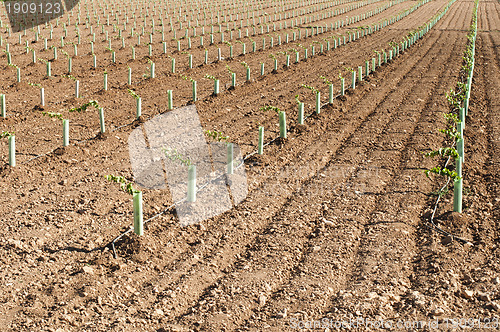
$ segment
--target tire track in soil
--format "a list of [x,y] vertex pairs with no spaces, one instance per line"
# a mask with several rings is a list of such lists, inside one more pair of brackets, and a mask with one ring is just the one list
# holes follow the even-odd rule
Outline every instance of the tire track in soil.
[[[327,298],[332,295],[330,292],[324,292],[306,291],[313,288],[319,289],[317,284],[328,285],[333,285],[337,283],[339,279],[346,279],[334,274],[331,279],[324,266],[325,265],[334,270],[339,268],[333,267],[343,261],[346,266],[346,261],[352,264],[352,251],[337,242],[333,246],[338,249],[333,251],[329,248],[325,248],[318,252],[319,248],[326,243],[323,233],[330,231],[320,220],[322,216],[333,217],[337,222],[340,215],[345,216],[347,211],[352,209],[352,205],[363,206],[355,212],[363,214],[371,214],[367,213],[365,204],[353,204],[354,202],[341,203],[342,207],[335,205],[335,216],[330,213],[331,207],[323,211],[325,201],[330,202],[332,197],[327,194],[314,196],[315,195],[306,195],[312,191],[306,189],[304,195],[302,190],[294,199],[287,203],[285,207],[277,213],[277,216],[262,237],[257,242],[258,244],[249,249],[246,256],[248,261],[251,261],[252,267],[252,272],[246,272],[249,276],[243,277],[238,274],[233,276],[232,274],[220,282],[215,289],[210,289],[211,294],[208,298],[203,297],[198,302],[205,303],[213,305],[217,302],[220,306],[224,306],[226,314],[230,323],[228,324],[218,316],[213,316],[208,318],[211,324],[203,325],[201,329],[212,330],[216,330],[222,327],[233,329],[236,321],[246,321],[243,326],[247,326],[250,313],[247,313],[250,308],[253,314],[268,317],[276,316],[279,311],[283,312],[286,307],[292,312],[300,309],[299,313],[307,310],[307,314],[310,318],[313,312],[320,314],[328,301]],[[351,155],[343,149],[347,146],[353,145],[358,156],[372,146],[377,137],[381,133],[373,133],[376,138],[372,137],[366,144],[366,146],[354,137],[348,140],[338,149],[336,158],[332,159],[326,167],[319,172],[330,174],[329,168],[339,165],[345,166],[346,165],[356,164],[356,161],[350,160],[346,161],[341,159],[343,155]],[[413,86],[405,88],[404,92],[392,90],[391,93],[385,95],[384,102],[380,103],[373,107],[374,110],[383,108],[384,103],[390,104],[394,102],[393,98],[389,98],[391,94],[402,94],[401,99],[406,99],[406,94],[411,93]],[[303,216],[296,216],[297,207],[301,208],[300,203],[305,201],[308,202],[314,201],[323,203],[310,204],[312,211],[308,211],[302,214],[314,217],[308,219],[304,226]],[[258,305],[256,298],[260,291],[264,293],[271,299],[269,307],[274,311],[270,312]],[[376,117],[386,117],[387,113],[378,114],[374,112],[361,127],[379,126],[382,120]],[[343,178],[334,180],[347,181],[366,181],[363,176],[359,176],[359,170],[351,175],[346,174],[342,174]],[[338,237],[345,239],[352,237],[354,233],[361,233],[359,229],[353,230],[353,225],[349,225],[347,232],[338,232],[344,234],[335,234],[332,238]],[[251,278],[250,275],[264,275],[269,266],[276,266],[273,271],[273,278],[265,281],[260,278]],[[425,55],[416,60],[414,66],[424,67],[430,67],[433,63],[434,58],[427,60],[425,65],[419,62],[421,59],[425,59]],[[200,314],[191,314],[190,317],[184,317],[192,324],[197,321],[205,321],[204,317],[200,317]],[[395,123],[393,123],[397,114],[391,114],[385,123],[385,128],[381,132],[387,132],[387,128]],[[245,290],[236,296],[233,293],[229,294],[224,294],[225,298],[221,300],[221,294],[225,290],[233,290],[236,289]],[[299,219],[300,225],[295,226],[290,224],[290,216],[294,216]],[[348,251],[347,257],[338,258],[338,254],[332,254],[338,251]],[[294,238],[292,247],[301,247],[300,250],[290,248],[289,241],[292,233]],[[318,182],[325,179],[315,178],[309,186],[319,186]],[[264,262],[260,261],[255,262],[252,257],[264,257],[268,258]],[[370,132],[360,128],[360,132],[357,136],[366,135],[370,135]],[[287,267],[282,267],[277,263],[285,257]],[[369,193],[376,195],[382,193],[384,189],[384,184],[381,188],[376,188],[377,193]],[[274,248],[276,251],[276,247],[282,247],[285,253],[278,251],[273,252],[268,248]],[[415,126],[421,122],[409,117],[404,121],[415,122]],[[287,275],[290,271],[286,283],[281,282],[283,275]],[[289,271],[283,273],[282,269],[289,270],[288,266],[291,259],[293,263]],[[276,287],[273,283],[285,284],[286,288]],[[310,235],[301,237],[297,235],[305,232]],[[295,294],[295,296],[290,304],[290,299],[289,294]],[[407,76],[408,71],[406,74],[397,73],[401,78]],[[366,149],[364,151],[359,151],[359,144]],[[293,257],[294,252],[300,252],[301,255]],[[445,37],[440,35],[439,40],[441,43]],[[429,96],[428,90],[424,88],[425,95]],[[389,178],[396,179],[396,175],[389,175]],[[401,151],[406,151],[408,147],[405,145]],[[395,133],[389,133],[389,144],[391,140],[390,137]],[[345,227],[344,223],[334,228]],[[396,108],[401,104],[399,103],[390,108]],[[197,306],[196,312],[200,311],[201,306]],[[244,283],[252,279],[250,285]],[[243,314],[241,309],[242,305],[245,309]],[[303,291],[303,296],[296,296]],[[390,167],[381,166],[385,170]],[[325,258],[325,250],[329,254]],[[207,312],[207,308],[203,308],[203,312]],[[217,312],[217,308],[209,310]],[[435,58],[439,56],[441,52],[439,51]],[[233,310],[227,310],[229,305]],[[340,187],[345,187],[345,182],[344,185],[340,184]],[[291,307],[295,307],[295,310],[290,310]],[[312,298],[316,300],[311,304]],[[415,71],[414,67],[409,71]],[[335,257],[335,260],[327,259]],[[274,281],[279,278],[280,282]],[[363,159],[374,159],[369,157]],[[303,278],[301,277],[305,274],[308,274]],[[263,254],[258,251],[265,251]],[[308,196],[313,196],[311,200]],[[264,328],[261,324],[259,328]],[[398,157],[394,156],[391,160]],[[375,154],[380,151],[374,151]],[[353,220],[347,220],[348,223]],[[342,247],[343,250],[337,250]],[[322,184],[322,188],[326,187]],[[356,160],[359,162],[363,160]],[[267,286],[269,290],[265,289]],[[265,287],[261,284],[264,283]]]

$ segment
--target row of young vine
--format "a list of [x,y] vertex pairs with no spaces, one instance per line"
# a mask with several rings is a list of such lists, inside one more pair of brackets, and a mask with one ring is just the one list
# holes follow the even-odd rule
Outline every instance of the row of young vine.
[[[139,191],[135,191],[127,181],[120,177],[109,176],[109,180],[121,183],[122,188],[134,196],[134,226],[121,234],[110,243],[114,256],[117,257],[115,246],[117,241],[127,234],[133,231],[139,235],[143,235],[143,224],[152,221],[165,213],[179,203],[186,201],[196,201],[196,191],[200,191],[208,185],[206,183],[196,188],[196,183],[195,172],[191,171],[194,165],[187,165],[190,170],[188,177],[188,191],[186,196],[181,202],[176,202],[163,211],[144,221],[142,215],[141,195]],[[259,127],[259,136],[257,150],[245,156],[240,164],[233,167],[232,149],[232,145],[228,142],[228,172],[243,166],[245,161],[253,155],[264,153],[264,147],[279,139],[287,139],[287,126],[286,113],[275,106],[268,105],[261,108],[264,111],[275,111],[279,116],[280,135],[265,143],[264,138],[264,127]],[[434,27],[434,26],[447,12],[450,7],[456,0],[451,0],[446,6],[428,21],[406,37],[399,43],[392,45],[393,49],[390,50],[390,53],[394,52],[394,57],[396,57],[413,45]],[[316,93],[317,97],[316,108],[318,114],[323,105],[318,101],[320,95],[318,90],[311,86],[303,85],[301,86]],[[296,98],[299,103],[299,123],[304,122],[304,108],[300,101]],[[333,86],[327,79],[321,77],[328,85]],[[337,98],[341,96],[340,94],[332,98]],[[381,66],[381,60],[378,65]],[[372,70],[367,73],[373,73]],[[331,97],[329,103],[333,100]]]
[[477,33],[477,13],[479,0],[475,0],[471,25],[467,34],[467,44],[462,58],[463,64],[460,73],[460,79],[457,83],[455,88],[453,88],[446,94],[450,109],[449,113],[443,114],[447,122],[447,128],[438,130],[446,136],[448,144],[444,147],[425,154],[426,157],[434,157],[438,156],[446,160],[444,166],[436,166],[430,169],[425,170],[425,175],[435,174],[446,177],[447,183],[439,190],[437,200],[430,220],[433,225],[433,220],[440,198],[448,192],[448,186],[452,181],[453,187],[453,212],[462,213],[463,172],[464,158],[464,131],[469,108],[470,98],[475,60],[475,45]]

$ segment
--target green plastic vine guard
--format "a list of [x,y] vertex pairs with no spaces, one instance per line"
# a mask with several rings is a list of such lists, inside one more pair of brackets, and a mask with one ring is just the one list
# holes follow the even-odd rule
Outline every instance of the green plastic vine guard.
[[128,71],[127,80],[127,84],[130,85],[132,84],[132,70],[129,66]]
[[453,211],[455,212],[462,213],[462,199],[463,185],[463,181],[461,177],[460,179],[458,179],[454,180],[454,188],[453,207]]
[[136,118],[139,118],[142,114],[142,101],[141,97],[137,97],[136,100]]
[[369,76],[370,72],[369,66],[369,62],[367,59],[365,62],[365,76]]
[[362,66],[358,66],[358,78],[360,82],[363,81]]
[[250,82],[251,77],[250,76],[250,68],[248,68],[250,67],[246,68],[246,81],[249,82]]
[[372,59],[372,72],[375,72],[376,68],[376,59],[374,56]]
[[305,124],[304,123],[304,104],[305,103],[302,102],[298,103],[298,123],[301,125]]
[[15,141],[15,137],[16,136],[12,135],[8,137],[9,149],[9,164],[11,167],[15,167],[16,165],[16,154]]
[[233,157],[234,147],[233,143],[228,143],[227,146],[227,174],[234,174],[234,159]]
[[231,73],[231,87],[235,88],[236,86],[236,73],[232,72],[234,73]]
[[150,76],[151,78],[155,78],[155,63],[153,62],[151,62],[150,67]]
[[340,80],[341,88],[341,96],[344,96],[345,94],[345,78],[341,78]]
[[143,217],[142,196],[142,192],[138,191],[133,193],[133,198],[134,220],[134,233],[140,236],[144,235],[143,234]]
[[50,77],[51,75],[51,63],[47,61],[46,66],[46,73],[47,77]]
[[173,108],[173,90],[167,90],[168,105],[167,106],[168,110],[172,110]]
[[334,91],[333,84],[328,84],[329,90],[329,104],[333,104],[334,96]]
[[93,67],[96,68],[97,68],[97,59],[95,53],[93,56]]
[[464,154],[464,138],[462,137],[456,141],[457,147],[457,151],[461,159],[461,162],[463,162],[465,161]]
[[262,155],[263,154],[263,150],[264,134],[264,128],[263,126],[259,126],[258,143],[258,154]]
[[218,95],[219,93],[219,81],[220,80],[216,79],[214,81],[214,95]]
[[286,119],[286,114],[284,111],[280,111],[279,114],[279,118],[280,136],[282,138],[287,138],[287,134]]
[[75,98],[79,98],[80,95],[79,88],[80,83],[79,80],[76,80],[75,83]]
[[69,145],[69,121],[68,119],[64,119],[62,120],[63,128],[63,146],[65,147]]
[[193,80],[192,83],[192,98],[193,102],[196,102],[197,100],[197,82]]
[[5,96],[4,94],[0,94],[0,115],[4,118],[6,118],[6,103]]
[[352,89],[355,89],[356,85],[356,73],[353,69],[352,74]]
[[108,90],[108,74],[106,73],[104,73],[104,77],[103,86],[104,90]]
[[98,111],[99,113],[100,127],[100,131],[101,133],[105,133],[105,126],[104,115],[104,111],[102,107],[100,107]]
[[315,108],[316,114],[320,114],[321,108],[321,94],[319,90],[317,93],[316,91],[316,101]]
[[208,50],[205,50],[204,59],[204,64],[208,64]]
[[45,106],[45,99],[44,88],[41,88],[40,91],[40,102],[41,106]]
[[188,180],[187,197],[187,201],[190,202],[195,202],[196,200],[196,166],[194,165],[189,165],[188,168]]

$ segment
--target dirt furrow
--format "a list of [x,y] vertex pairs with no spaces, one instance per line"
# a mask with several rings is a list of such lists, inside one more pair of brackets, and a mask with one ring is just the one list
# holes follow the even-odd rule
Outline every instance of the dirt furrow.
[[[329,198],[315,196],[309,193],[319,186],[316,179],[312,183],[308,185],[298,193],[297,197],[286,205],[273,220],[263,238],[258,240],[256,246],[249,248],[246,255],[242,255],[248,263],[247,265],[252,265],[249,271],[245,271],[243,274],[258,275],[258,281],[248,277],[240,277],[239,273],[235,271],[229,274],[228,279],[224,279],[218,284],[216,288],[211,288],[207,297],[203,296],[197,303],[202,303],[194,309],[190,319],[191,323],[196,321],[203,320],[197,312],[201,310],[204,311],[208,310],[217,312],[218,308],[212,308],[216,304],[225,307],[225,313],[228,321],[241,321],[243,316],[239,309],[243,305],[246,311],[253,306],[255,310],[259,306],[258,301],[254,297],[261,291],[265,293],[272,293],[271,290],[276,289],[275,283],[282,283],[285,276],[289,276],[289,272],[282,271],[282,269],[289,269],[289,265],[295,266],[296,274],[304,275],[304,271],[309,272],[304,279],[310,277],[311,270],[320,275],[326,272],[305,267],[298,267],[297,262],[301,262],[301,258],[305,256],[295,254],[295,252],[309,251],[314,247],[320,246],[303,245],[313,239],[317,236],[321,238],[320,232],[314,229],[321,226],[323,222],[319,221],[319,226],[316,225],[321,218],[317,214],[324,214],[323,207],[325,199]],[[228,324],[219,316],[207,318],[210,322],[204,328],[216,329],[222,326],[232,326],[232,324]],[[285,259],[287,264],[280,265],[271,272],[276,276],[267,280],[261,280],[266,274],[267,266],[277,266],[275,259]],[[290,248],[284,244],[285,253],[280,251],[280,243],[285,243],[285,239],[291,235],[292,233],[294,237],[294,248]],[[313,210],[298,214],[297,209],[301,210],[300,202],[309,202],[308,204]],[[347,163],[334,159],[339,163],[334,163],[334,167],[344,167],[354,161],[351,160]],[[359,145],[358,140],[353,138],[344,144],[349,144]],[[330,166],[319,172],[321,173],[332,174]],[[304,232],[313,234],[311,235],[302,237],[298,235]],[[376,117],[370,120],[373,124],[381,120]],[[259,251],[271,250],[269,248],[276,250],[275,252],[265,253]],[[359,133],[368,133],[361,126]],[[335,179],[341,181],[340,187],[346,187],[346,184],[342,185],[342,180],[347,181],[344,179]],[[313,219],[304,218],[303,215],[312,216]],[[293,222],[296,218],[299,223],[298,227]],[[331,187],[327,184],[323,184],[322,188]],[[429,67],[433,59],[427,61]],[[272,305],[277,295],[274,293]],[[382,112],[382,116],[388,116],[387,113]],[[248,280],[252,280],[251,284],[246,284]],[[376,135],[372,138],[375,142],[377,136]],[[260,256],[266,259],[259,261]],[[311,296],[307,292],[304,297]],[[411,89],[409,86],[407,92],[410,93]],[[342,174],[349,179],[348,174]],[[325,262],[325,260],[320,260],[320,264]],[[224,295],[221,293],[232,291]],[[235,293],[234,289],[241,290]],[[323,254],[319,253],[313,255],[315,256]],[[340,210],[336,205],[335,210]],[[304,226],[302,219],[306,221]],[[270,312],[267,316],[273,316]],[[298,275],[297,279],[302,279]],[[284,300],[280,296],[279,300]],[[347,155],[353,155],[348,152]],[[359,182],[354,185],[360,185]],[[316,202],[314,205],[310,202]],[[264,283],[266,287],[261,286]],[[299,300],[305,300],[303,297]],[[351,206],[352,202],[347,205]],[[271,305],[271,307],[276,308],[275,306]],[[295,289],[295,283],[291,283],[293,284]],[[372,105],[376,109],[379,105],[376,107]],[[220,299],[224,297],[227,299]]]

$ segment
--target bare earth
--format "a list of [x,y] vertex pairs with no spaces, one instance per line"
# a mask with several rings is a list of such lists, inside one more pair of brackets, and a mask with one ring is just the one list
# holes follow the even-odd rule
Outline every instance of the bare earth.
[[[378,330],[377,321],[427,322],[420,330],[431,330],[428,321],[439,323],[439,330],[452,330],[452,319],[474,319],[491,325],[472,328],[477,331],[500,325],[500,225],[500,3],[495,0],[479,0],[478,33],[471,105],[465,128],[464,213],[452,213],[452,193],[441,199],[434,222],[441,228],[469,241],[465,244],[434,231],[428,222],[437,197],[431,194],[443,185],[443,178],[426,178],[421,169],[435,166],[438,159],[423,158],[423,153],[444,146],[444,136],[437,131],[446,125],[442,114],[449,110],[445,94],[458,80],[474,3],[469,0],[457,0],[433,29],[397,59],[379,68],[345,96],[336,100],[298,126],[294,96],[299,93],[309,115],[314,109],[314,96],[300,84],[318,86],[326,103],[328,91],[318,76],[325,75],[337,85],[339,69],[363,65],[365,60],[422,25],[447,4],[442,0],[433,0],[394,24],[339,48],[282,69],[283,55],[277,73],[271,73],[272,63],[267,53],[290,50],[291,44],[215,62],[217,46],[208,46],[210,63],[203,66],[204,48],[191,49],[196,66],[187,70],[187,54],[168,52],[177,59],[178,73],[172,74],[160,40],[154,42],[157,77],[149,80],[142,76],[148,66],[147,46],[136,47],[137,60],[130,60],[130,46],[117,51],[117,63],[112,65],[101,34],[96,45],[99,68],[93,69],[86,25],[80,26],[86,41],[73,61],[73,76],[81,81],[83,98],[73,98],[73,81],[65,76],[67,63],[63,56],[53,62],[51,80],[45,77],[45,64],[30,64],[32,58],[18,42],[17,35],[7,36],[15,62],[23,71],[22,83],[15,82],[15,70],[8,66],[5,53],[0,56],[0,92],[8,95],[8,117],[0,120],[0,131],[16,131],[18,167],[8,168],[7,140],[0,140],[0,331],[290,331],[314,321],[333,322],[364,320],[357,330]],[[245,163],[249,192],[246,199],[229,211],[198,224],[181,228],[173,209],[145,225],[145,236],[127,235],[116,246],[118,258],[113,257],[109,242],[132,225],[132,197],[104,179],[110,173],[133,179],[127,143],[130,132],[140,124],[135,120],[135,100],[126,92],[129,87],[143,97],[143,121],[166,111],[166,90],[174,89],[174,107],[187,105],[191,97],[190,82],[180,78],[181,74],[197,79],[200,98],[196,105],[204,129],[221,131],[241,147],[244,156],[256,150],[258,125],[266,126],[266,140],[279,136],[275,112],[261,112],[258,107],[272,104],[288,112],[289,138],[266,146],[262,156],[254,156]],[[143,190],[145,218],[152,217],[173,203],[168,190]],[[96,99],[105,110],[109,134],[99,135],[98,112],[70,113],[66,111],[91,99]],[[62,143],[60,122],[42,116],[41,111],[60,112],[71,121],[71,143],[78,143],[54,152]],[[371,25],[411,7],[416,1],[405,1],[354,25]],[[213,82],[202,77],[206,74],[222,77],[222,94],[210,97]],[[383,0],[351,11],[348,16],[362,14],[388,3]],[[39,107],[39,90],[27,83],[41,83],[46,91],[47,106]],[[226,63],[238,74],[238,86],[230,91]],[[43,51],[43,42],[31,43],[41,58],[52,59],[52,50]],[[252,82],[244,83],[244,60],[252,68]],[[107,69],[110,79],[110,90],[102,90],[102,72]],[[126,84],[127,65],[133,69],[133,85]],[[327,36],[302,37],[304,46]],[[63,33],[61,26],[54,28],[54,46]],[[260,62],[265,62],[266,76],[259,76]],[[339,16],[315,24],[337,22]],[[176,45],[168,39],[170,52]],[[136,40],[127,36],[127,46]],[[234,44],[239,56],[241,44]]]

